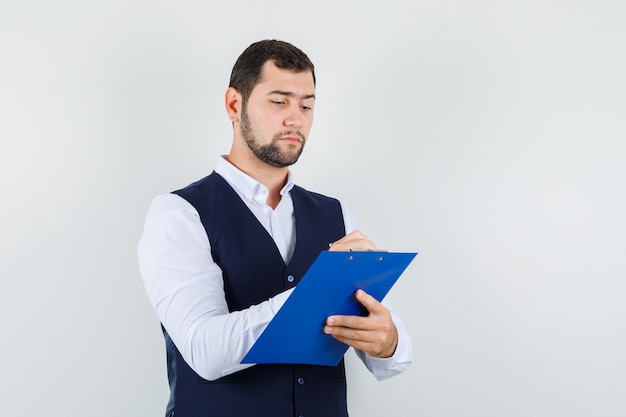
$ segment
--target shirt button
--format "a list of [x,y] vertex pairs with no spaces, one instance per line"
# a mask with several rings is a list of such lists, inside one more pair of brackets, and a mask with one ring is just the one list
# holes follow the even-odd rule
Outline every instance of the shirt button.
[[304,382],[304,378],[300,377],[297,381],[299,385],[303,385],[305,381]]
[[293,275],[289,275],[287,278],[287,281],[291,283],[294,282],[295,278]]

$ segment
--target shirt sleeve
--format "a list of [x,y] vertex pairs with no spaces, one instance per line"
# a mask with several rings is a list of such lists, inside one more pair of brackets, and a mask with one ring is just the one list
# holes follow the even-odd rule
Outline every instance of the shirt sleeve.
[[[412,343],[407,329],[401,318],[393,308],[388,296],[383,299],[382,304],[389,309],[398,332],[398,343],[394,354],[389,358],[380,358],[372,357],[359,350],[355,349],[355,353],[361,360],[370,372],[380,381],[394,376],[401,373],[407,369],[412,362]],[[366,236],[367,234],[348,206],[341,201],[342,210],[344,217],[344,222],[347,234],[355,230],[361,230]]]
[[160,196],[154,199],[149,209],[137,250],[140,271],[148,297],[159,319],[185,360],[194,371],[207,380],[213,380],[251,366],[239,363],[288,297],[292,290],[285,291],[266,301],[245,310],[229,313],[223,287],[222,271],[212,258],[209,241],[196,210],[185,200],[174,194]]

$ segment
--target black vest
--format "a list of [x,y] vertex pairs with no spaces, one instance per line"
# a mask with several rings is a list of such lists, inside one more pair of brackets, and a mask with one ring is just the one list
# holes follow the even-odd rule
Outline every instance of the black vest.
[[[237,311],[262,302],[285,290],[295,286],[320,252],[328,248],[328,244],[344,236],[346,231],[339,201],[294,186],[291,191],[296,221],[296,247],[292,258],[286,266],[271,237],[235,192],[221,176],[215,173],[175,193],[189,202],[197,211],[210,241],[212,256],[223,272],[225,296],[230,311]],[[347,417],[345,370],[343,360],[335,367],[304,365],[258,365],[213,381],[204,380],[187,365],[164,329],[167,350],[168,372],[171,393],[166,415],[180,417],[298,417]]]

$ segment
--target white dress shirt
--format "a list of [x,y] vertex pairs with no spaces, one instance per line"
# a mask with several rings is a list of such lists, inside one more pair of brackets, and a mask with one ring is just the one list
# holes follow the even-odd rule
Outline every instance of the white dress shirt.
[[[292,292],[292,288],[266,301],[241,311],[229,312],[224,293],[222,271],[212,258],[208,237],[195,208],[184,199],[175,194],[157,196],[150,206],[138,248],[139,269],[150,301],[158,317],[185,360],[194,371],[207,380],[214,380],[251,366],[239,363]],[[272,237],[286,263],[290,260],[295,248],[295,218],[290,191],[294,184],[290,173],[286,184],[281,191],[282,199],[274,210],[265,203],[269,192],[266,187],[242,172],[222,157],[218,160],[215,171],[226,180]],[[373,358],[356,349],[358,356],[377,379],[382,380],[404,371],[412,361],[411,342],[404,325],[385,299],[384,303],[391,311],[393,320],[398,330],[398,345],[392,358]],[[361,227],[344,204],[341,204],[347,233]]]

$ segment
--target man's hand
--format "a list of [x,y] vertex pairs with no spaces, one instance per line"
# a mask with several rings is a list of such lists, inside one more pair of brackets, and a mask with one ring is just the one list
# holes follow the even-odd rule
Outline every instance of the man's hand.
[[354,316],[331,316],[327,318],[324,332],[331,335],[338,340],[373,357],[387,358],[393,355],[397,346],[398,338],[397,330],[392,320],[389,310],[374,298],[362,290],[358,290],[355,295],[357,300],[369,311],[368,317]]
[[357,251],[378,250],[375,244],[361,232],[359,230],[355,230],[350,233],[339,240],[330,244],[329,251]]

